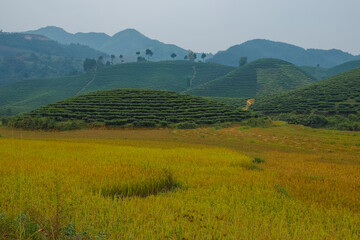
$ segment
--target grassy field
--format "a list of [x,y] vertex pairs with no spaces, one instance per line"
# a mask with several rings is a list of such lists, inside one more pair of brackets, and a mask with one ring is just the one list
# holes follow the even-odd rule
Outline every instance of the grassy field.
[[0,239],[28,239],[32,233],[32,239],[338,239],[359,239],[360,235],[360,133],[320,130],[276,122],[272,128],[249,128],[241,125],[223,129],[203,128],[191,130],[158,129],[116,130],[101,129],[60,132],[20,131],[0,127]]

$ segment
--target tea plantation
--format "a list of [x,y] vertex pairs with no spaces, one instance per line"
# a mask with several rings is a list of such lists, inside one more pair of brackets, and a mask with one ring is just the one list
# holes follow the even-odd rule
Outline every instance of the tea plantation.
[[252,109],[256,111],[260,111],[268,114],[291,113],[303,114],[313,112],[319,113],[325,115],[333,115],[337,114],[344,115],[355,114],[360,111],[360,68],[357,68],[348,72],[340,74],[330,78],[303,88],[271,96],[259,98]]
[[315,82],[315,79],[294,65],[285,61],[276,59],[260,59],[238,68],[226,75],[198,86],[185,92],[186,93],[199,96],[226,97],[233,97],[237,98],[241,97],[252,98],[277,93],[302,87]]
[[220,122],[239,122],[249,117],[248,113],[238,110],[234,107],[228,105],[207,100],[203,98],[172,92],[156,90],[122,89],[99,91],[67,99],[38,109],[29,113],[20,115],[10,119],[8,125],[19,128],[30,129],[50,129],[54,128],[64,130],[79,128],[84,125],[101,126],[123,126],[146,127],[165,126],[172,125],[179,128],[192,128],[202,125],[214,124]]
[[91,72],[74,76],[56,78],[38,79],[30,79],[0,88],[0,115],[13,115],[30,111],[42,106],[74,96],[89,92],[100,90],[108,90],[118,88],[142,88],[168,90],[172,91],[181,92],[191,87],[194,87],[217,78],[226,74],[234,69],[233,67],[219,65],[212,63],[198,63],[186,61],[165,61],[163,62],[153,62],[131,63],[120,64],[105,68],[95,72]]

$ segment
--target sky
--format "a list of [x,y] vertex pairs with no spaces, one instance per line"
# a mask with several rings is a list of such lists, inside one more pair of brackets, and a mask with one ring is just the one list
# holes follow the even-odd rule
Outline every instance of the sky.
[[159,40],[166,43],[172,43],[186,49],[190,49],[197,52],[210,52],[215,53],[220,50],[225,50],[231,46],[256,38],[285,42],[307,48],[330,49],[336,48],[356,55],[360,55],[360,0],[197,0],[0,0],[0,29],[6,32],[16,32],[32,30],[47,26],[58,26],[71,33],[82,32],[102,32],[111,35],[128,28],[134,28],[150,38]]

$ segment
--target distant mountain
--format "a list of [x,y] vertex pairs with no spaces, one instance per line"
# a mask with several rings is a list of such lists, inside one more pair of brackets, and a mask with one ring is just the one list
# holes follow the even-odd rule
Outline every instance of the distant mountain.
[[294,65],[285,61],[276,59],[259,59],[236,69],[226,75],[198,86],[186,91],[187,94],[202,96],[212,97],[253,98],[261,96],[273,94],[305,86],[314,82],[315,82],[315,79]]
[[5,33],[0,33],[0,86],[13,83],[25,79],[23,78],[46,77],[51,77],[62,76],[67,74],[77,72],[82,70],[82,59],[89,57],[90,58],[96,58],[106,54],[90,48],[90,47],[76,44],[64,45],[50,39],[44,36],[35,34]]
[[8,56],[15,55],[20,52],[33,52],[41,54],[57,56],[72,58],[77,58],[81,59],[88,58],[96,58],[104,54],[87,46],[76,44],[64,45],[50,39],[41,35],[33,34],[11,33],[0,33],[0,41],[1,55]]
[[[183,59],[185,55],[187,55],[188,51],[172,44],[166,44],[156,40],[150,39],[134,29],[127,29],[120,32],[111,37],[103,33],[81,33],[71,34],[60,28],[52,26],[47,27],[32,31],[28,31],[27,33],[40,34],[64,44],[69,44],[73,43],[86,45],[90,47],[109,54],[113,54],[118,58],[120,54],[124,56],[127,61],[133,61],[137,58],[136,52],[140,51],[142,57],[146,57],[145,52],[146,49],[150,49],[154,53],[150,60],[155,61],[171,59],[170,55],[174,53],[178,56],[174,59]],[[212,55],[207,56],[211,57]]]
[[360,56],[355,56],[336,49],[328,50],[306,49],[290,44],[260,39],[255,39],[241,44],[233,46],[225,51],[221,51],[216,54],[208,61],[231,66],[238,66],[240,57],[244,56],[248,57],[248,61],[252,61],[263,58],[274,58],[284,60],[299,66],[314,66],[318,65],[322,67],[329,68],[342,63],[353,60],[360,59]]
[[334,115],[339,114],[344,115],[360,113],[360,68],[357,68],[350,71],[337,75],[302,88],[275,95],[259,98],[252,107],[253,110],[263,112],[267,114],[294,113],[301,114],[314,113],[318,113],[326,115]]
[[0,87],[0,115],[12,113],[11,115],[29,111],[42,106],[80,94],[100,90],[106,90],[118,88],[139,88],[169,90],[179,92],[188,89],[190,85],[194,87],[224,75],[233,70],[233,67],[220,65],[212,63],[198,63],[187,61],[163,61],[161,62],[148,62],[119,64],[102,69],[101,71],[57,78],[28,79],[4,87]]

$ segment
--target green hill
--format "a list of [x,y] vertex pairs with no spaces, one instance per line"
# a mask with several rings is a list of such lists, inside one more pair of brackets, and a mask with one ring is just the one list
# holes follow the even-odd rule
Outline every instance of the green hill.
[[311,76],[301,70],[293,64],[277,59],[261,59],[238,68],[226,75],[189,90],[185,92],[192,95],[202,96],[223,97],[233,97],[237,98],[241,97],[252,98],[281,92],[305,86],[316,81]]
[[343,73],[347,71],[349,71],[353,69],[358,68],[360,67],[360,60],[354,60],[356,61],[351,61],[338,65],[327,70],[327,77],[335,76],[335,75]]
[[211,63],[197,63],[186,61],[169,61],[165,62],[149,62],[120,64],[105,68],[98,72],[58,78],[44,79],[30,79],[0,88],[0,116],[5,114],[12,115],[32,110],[45,105],[77,95],[98,90],[103,90],[119,88],[140,88],[159,89],[180,92],[184,91],[191,86],[197,86],[211,80],[228,73],[235,68]]
[[306,66],[299,67],[303,70],[314,77],[319,80],[322,80],[351,70],[360,67],[360,60],[356,60],[354,61],[350,61],[336,66],[328,69],[320,67]]
[[14,117],[10,121],[10,125],[16,127],[30,129],[41,129],[62,128],[66,124],[70,127],[78,124],[80,119],[86,123],[99,125],[104,124],[107,126],[117,126],[130,125],[140,127],[166,126],[170,124],[182,124],[181,127],[194,127],[198,125],[211,124],[219,122],[237,122],[247,118],[248,114],[229,105],[214,102],[198,97],[173,92],[156,90],[130,89],[115,89],[117,90],[98,91],[74,97],[42,107],[32,112]]
[[358,68],[335,76],[303,88],[275,95],[259,98],[253,106],[252,109],[256,111],[260,111],[269,114],[291,113],[304,114],[312,112],[319,113],[325,115],[334,115],[338,114],[343,115],[354,114],[360,111],[360,68]]

